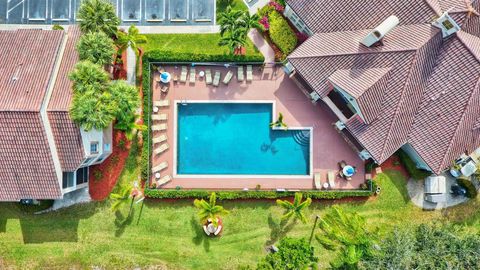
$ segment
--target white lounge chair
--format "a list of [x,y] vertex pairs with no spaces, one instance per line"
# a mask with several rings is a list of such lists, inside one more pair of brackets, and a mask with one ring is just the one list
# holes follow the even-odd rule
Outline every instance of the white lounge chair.
[[167,129],[167,125],[166,123],[162,123],[160,124],[152,125],[152,128],[151,126],[152,131],[163,131]]
[[168,107],[170,103],[168,99],[165,100],[155,101],[153,103],[154,106],[159,107]]
[[215,236],[219,234],[220,233],[222,229],[222,225],[218,225],[218,226],[215,232],[214,233]]
[[190,75],[189,82],[192,84],[194,84],[196,79],[196,72],[195,67],[191,67],[190,70]]
[[328,177],[328,183],[330,187],[331,188],[335,188],[335,171],[328,171],[327,175]]
[[318,173],[314,173],[314,181],[315,187],[316,189],[320,189],[322,188],[321,183],[321,173],[317,172]]
[[205,72],[205,80],[207,85],[212,84],[212,76],[211,71],[210,69],[206,69]]
[[158,137],[156,137],[152,139],[152,143],[155,144],[161,143],[167,140],[167,136],[166,134],[162,134]]
[[247,65],[246,78],[247,82],[251,82],[253,79],[253,69],[252,65]]
[[244,80],[244,70],[243,66],[238,66],[237,71],[237,78],[239,82],[243,82]]
[[161,186],[166,184],[172,180],[171,176],[170,175],[166,175],[164,176],[160,179],[156,181],[156,188],[162,187]]
[[164,143],[154,150],[154,154],[157,155],[161,154],[162,153],[168,149],[169,147],[170,146],[166,143]]
[[213,78],[213,83],[211,83],[215,86],[218,86],[220,81],[221,74],[220,71],[216,70],[218,71],[215,71],[214,80]]
[[168,163],[169,162],[165,161],[156,166],[152,168],[152,173],[156,173],[161,171],[167,168],[168,167]]
[[228,84],[232,78],[233,77],[233,73],[232,71],[228,71],[228,72],[225,76],[223,82],[224,84],[228,85]]
[[180,78],[180,82],[185,83],[187,80],[187,68],[186,66],[182,66]]
[[168,117],[169,116],[165,113],[161,113],[163,114],[153,115],[152,116],[152,120],[157,121],[166,121]]

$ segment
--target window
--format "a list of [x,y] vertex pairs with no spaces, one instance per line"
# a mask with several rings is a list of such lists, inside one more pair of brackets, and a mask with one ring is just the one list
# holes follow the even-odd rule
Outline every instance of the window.
[[443,27],[444,26],[447,31],[455,27],[454,26],[448,19],[442,22]]
[[74,186],[74,173],[72,172],[63,172],[62,183],[62,188],[64,189],[69,188]]
[[89,182],[88,181],[88,167],[82,167],[84,168],[79,168],[76,173],[76,184],[78,185]]
[[98,154],[98,142],[91,142],[90,145],[90,153],[93,154]]
[[85,159],[83,163],[81,164],[84,165],[89,165],[92,160],[96,158],[97,157],[91,157],[86,159]]

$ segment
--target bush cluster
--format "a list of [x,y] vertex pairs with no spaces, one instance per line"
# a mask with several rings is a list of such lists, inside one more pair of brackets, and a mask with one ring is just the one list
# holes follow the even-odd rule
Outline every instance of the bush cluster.
[[476,188],[472,182],[469,179],[465,178],[457,178],[457,181],[458,185],[466,189],[466,197],[470,198],[474,198],[476,197],[478,193]]
[[297,37],[295,33],[290,26],[287,21],[278,11],[273,11],[269,13],[269,19],[270,27],[269,31],[270,33],[270,37],[273,43],[286,55],[290,54],[296,47],[298,42]]
[[215,62],[253,62],[264,63],[264,56],[260,54],[254,55],[243,55],[221,54],[203,54],[184,52],[178,52],[166,50],[162,50],[158,49],[149,51],[144,54],[144,59],[148,58],[150,62]]
[[398,150],[396,154],[399,158],[401,162],[408,172],[411,177],[417,180],[423,179],[431,175],[431,172],[429,172],[424,170],[418,169],[415,163],[408,155],[408,154],[401,150]]

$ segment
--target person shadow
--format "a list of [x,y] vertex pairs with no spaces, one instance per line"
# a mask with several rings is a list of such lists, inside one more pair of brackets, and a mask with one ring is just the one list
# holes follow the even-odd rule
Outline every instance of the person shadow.
[[115,213],[115,218],[116,216],[114,223],[116,227],[115,233],[115,237],[119,237],[122,236],[127,226],[131,225],[134,219],[134,217],[135,209],[133,208],[126,217],[121,211],[117,210]]
[[212,239],[204,233],[202,226],[199,223],[197,218],[193,215],[192,214],[192,218],[190,220],[190,224],[192,229],[194,233],[194,238],[193,236],[192,241],[195,245],[200,246],[203,242],[203,247],[206,252],[210,252],[210,242]]
[[291,222],[290,223],[291,218],[284,220],[276,221],[273,217],[271,213],[268,218],[268,224],[271,231],[270,235],[270,239],[268,239],[265,243],[266,246],[269,246],[275,243],[279,240],[285,237],[294,227],[297,224],[297,220],[295,219]]

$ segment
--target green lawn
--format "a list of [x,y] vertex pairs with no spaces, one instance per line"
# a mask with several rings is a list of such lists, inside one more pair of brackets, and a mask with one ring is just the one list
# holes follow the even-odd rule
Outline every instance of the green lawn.
[[[16,266],[20,268],[43,268],[75,266],[82,268],[97,266],[116,268],[151,265],[166,266],[170,269],[236,269],[244,265],[254,265],[265,253],[263,247],[284,235],[308,237],[312,223],[305,225],[299,223],[289,229],[282,229],[278,227],[281,209],[270,201],[239,201],[222,203],[231,213],[224,217],[224,230],[222,238],[214,239],[205,237],[197,222],[196,209],[192,207],[192,201],[147,201],[143,210],[139,224],[136,224],[141,205],[135,205],[132,219],[124,221],[124,214],[115,214],[110,211],[108,202],[91,203],[44,215],[33,215],[21,210],[15,203],[0,203],[0,266]],[[408,226],[413,224],[438,220],[449,222],[466,223],[476,230],[479,225],[479,216],[476,212],[479,202],[475,201],[447,211],[439,212],[425,212],[413,206],[406,197],[405,181],[402,175],[395,171],[388,171],[376,178],[382,189],[381,195],[366,201],[342,203],[345,208],[356,211],[367,218],[370,227],[380,227],[380,232],[384,233],[396,226]],[[316,214],[321,215],[335,202],[329,201],[316,201],[307,212],[312,221]],[[326,266],[333,254],[322,249],[314,242],[322,266]],[[122,181],[130,181],[139,171],[131,167],[122,177]],[[131,159],[128,167],[138,161]]]
[[[220,34],[147,34],[147,43],[142,45],[146,52],[150,51],[154,49],[167,50],[178,52],[200,53],[205,54],[215,54],[220,55],[229,53],[229,49],[226,47],[222,47],[218,45],[220,38]],[[246,51],[248,55],[256,54],[260,55],[260,53],[251,41],[251,40],[247,38]]]

